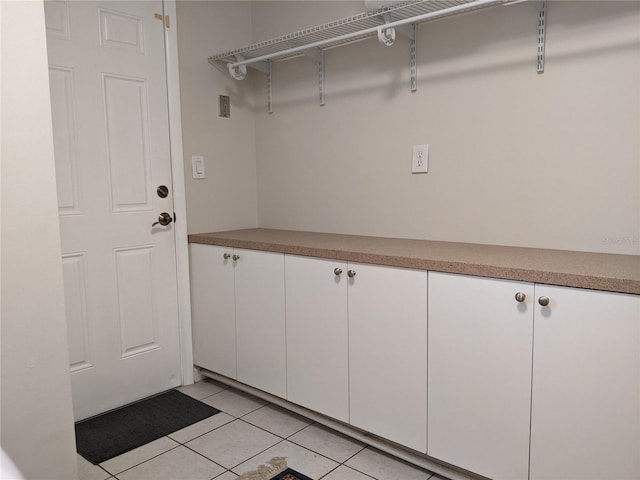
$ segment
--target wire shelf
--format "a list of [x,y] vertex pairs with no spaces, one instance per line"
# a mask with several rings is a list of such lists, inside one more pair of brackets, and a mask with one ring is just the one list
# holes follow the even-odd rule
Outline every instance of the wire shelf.
[[[226,70],[226,64],[237,62],[239,58],[247,60],[269,55],[272,61],[283,60],[303,55],[299,50],[290,53],[291,48],[301,47],[321,41],[325,42],[321,49],[326,49],[364,39],[377,34],[365,31],[361,36],[357,32],[377,27],[389,21],[398,21],[430,13],[445,11],[442,15],[434,17],[430,20],[507,3],[505,0],[497,0],[479,6],[475,5],[470,5],[468,9],[461,9],[453,13],[446,13],[446,9],[473,3],[474,0],[410,0],[399,3],[382,7],[372,12],[365,12],[281,36],[233,50],[209,56],[209,62],[213,65]],[[349,34],[354,34],[348,40],[342,40],[337,38]]]
[[[318,64],[319,101],[321,106],[325,104],[325,67],[324,54],[325,50],[371,37],[377,36],[379,41],[385,45],[393,45],[397,32],[410,39],[410,92],[417,91],[418,64],[417,59],[417,24],[491,7],[521,2],[527,0],[409,0],[385,6],[371,12],[365,12],[222,53],[210,56],[209,63],[222,71],[226,71],[238,81],[246,77],[248,66],[265,73],[267,77],[267,107],[269,113],[273,113],[272,76],[272,68],[273,62],[305,55]],[[543,1],[540,11],[540,20],[538,24],[538,73],[544,72],[544,56],[546,1]]]

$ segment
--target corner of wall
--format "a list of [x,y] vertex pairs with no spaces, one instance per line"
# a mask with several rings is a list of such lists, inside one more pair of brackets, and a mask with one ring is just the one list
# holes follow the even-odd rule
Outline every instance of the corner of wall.
[[2,47],[2,182],[1,189],[2,231],[1,247],[2,267],[1,329],[2,377],[1,403],[2,447],[27,479],[57,478],[74,479],[78,476],[74,434],[65,313],[52,129],[43,1],[26,1],[0,2]]

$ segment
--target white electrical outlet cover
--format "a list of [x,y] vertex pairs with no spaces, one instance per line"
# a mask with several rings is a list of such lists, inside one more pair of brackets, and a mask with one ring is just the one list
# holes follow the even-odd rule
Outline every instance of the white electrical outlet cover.
[[428,173],[428,165],[429,145],[413,145],[412,162],[412,173]]

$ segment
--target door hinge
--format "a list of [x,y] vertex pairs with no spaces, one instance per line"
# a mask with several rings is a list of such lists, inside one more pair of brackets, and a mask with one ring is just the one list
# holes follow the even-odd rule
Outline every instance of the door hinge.
[[170,17],[167,15],[163,17],[163,15],[155,12],[154,17],[155,18],[162,21],[164,18],[166,28],[170,28]]

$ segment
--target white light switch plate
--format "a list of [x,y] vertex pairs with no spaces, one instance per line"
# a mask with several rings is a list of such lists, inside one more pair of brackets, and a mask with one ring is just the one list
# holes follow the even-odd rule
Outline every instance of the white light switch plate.
[[413,145],[412,166],[412,173],[427,173],[428,169],[428,165],[429,145]]
[[201,179],[206,178],[204,156],[192,156],[192,173],[193,179]]

